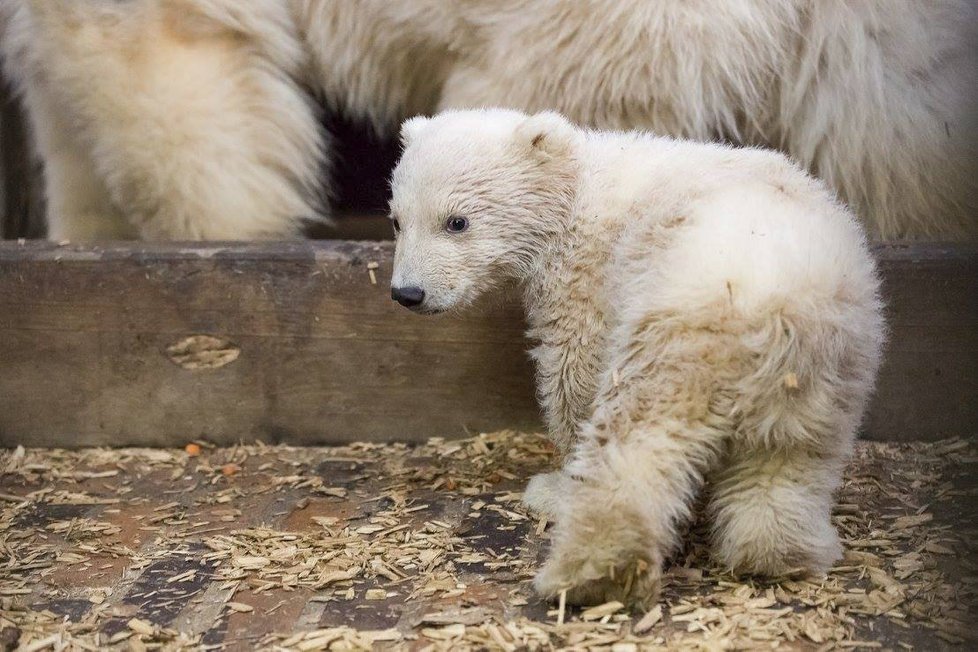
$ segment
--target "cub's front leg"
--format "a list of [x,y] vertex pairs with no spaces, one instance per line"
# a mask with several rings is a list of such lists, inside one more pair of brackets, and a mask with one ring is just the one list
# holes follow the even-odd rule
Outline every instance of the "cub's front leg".
[[568,454],[573,447],[580,424],[586,421],[590,413],[597,385],[598,363],[593,337],[591,349],[584,346],[581,341],[587,339],[580,335],[550,335],[547,339],[559,339],[563,344],[543,342],[530,353],[536,363],[537,393],[544,413],[549,435],[561,456]]
[[[538,392],[546,417],[550,437],[557,449],[558,463],[562,463],[574,444],[579,426],[588,417],[593,401],[597,361],[592,349],[588,351],[581,346],[580,338],[573,338],[572,343],[562,349],[556,346],[541,345],[532,353],[537,362]],[[530,479],[524,494],[523,503],[530,509],[552,520],[556,518],[559,504],[565,497],[567,475],[562,469],[553,472],[537,474]]]
[[556,515],[549,558],[536,579],[536,589],[546,597],[555,597],[566,590],[569,602],[583,604],[615,600],[631,604],[645,604],[657,597],[663,562],[677,546],[679,529],[690,517],[692,503],[702,486],[704,475],[714,466],[731,424],[713,404],[725,375],[716,365],[716,351],[729,347],[724,335],[705,329],[663,328],[647,327],[624,342],[619,383],[608,382],[595,402],[595,412],[581,430],[580,439],[561,477],[534,483],[548,488]]
[[529,480],[523,496],[523,504],[528,508],[552,521],[556,520],[559,510],[560,502],[565,499],[570,479],[563,469],[551,472],[536,474]]

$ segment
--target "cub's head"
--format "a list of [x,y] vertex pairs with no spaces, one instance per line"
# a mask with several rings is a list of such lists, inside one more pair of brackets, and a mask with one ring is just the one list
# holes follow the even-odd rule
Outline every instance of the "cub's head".
[[526,274],[549,241],[564,228],[575,189],[578,169],[576,151],[583,134],[557,114],[545,113],[529,116],[518,112],[494,109],[474,111],[445,112],[432,118],[414,118],[404,123],[400,134],[405,151],[392,176],[391,218],[395,229],[396,247],[391,297],[415,311],[429,315],[465,305],[501,281]]

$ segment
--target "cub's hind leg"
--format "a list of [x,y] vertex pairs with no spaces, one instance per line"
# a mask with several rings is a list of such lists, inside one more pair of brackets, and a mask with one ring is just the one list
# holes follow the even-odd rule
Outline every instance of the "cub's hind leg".
[[724,565],[735,572],[775,577],[798,571],[823,573],[842,555],[839,538],[830,518],[833,504],[833,493],[839,484],[844,458],[835,454],[822,454],[801,450],[775,450],[736,446],[728,455],[714,479],[708,511],[711,522],[714,555]]
[[782,311],[775,315],[746,342],[753,352],[754,370],[737,384],[739,419],[724,458],[712,479],[708,514],[712,527],[715,556],[731,570],[774,577],[797,569],[819,574],[829,569],[842,553],[831,515],[834,498],[876,370],[881,329],[872,305],[820,305],[818,312]]

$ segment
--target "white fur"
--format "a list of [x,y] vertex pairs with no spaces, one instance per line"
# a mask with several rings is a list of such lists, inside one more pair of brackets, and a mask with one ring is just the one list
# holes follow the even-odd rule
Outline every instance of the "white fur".
[[145,237],[255,237],[293,233],[298,216],[314,214],[322,140],[298,81],[317,91],[331,107],[389,128],[404,117],[445,107],[507,106],[527,111],[558,109],[577,123],[602,128],[638,128],[703,140],[720,139],[779,148],[836,189],[852,205],[876,238],[978,237],[978,144],[976,14],[973,0],[906,2],[899,0],[531,0],[400,0],[263,0],[245,3],[234,0],[0,0],[0,49],[27,102],[46,165],[54,237],[137,233]]
[[476,36],[446,82],[440,108],[510,107],[528,111],[558,109],[576,123],[606,129],[644,128],[656,133],[705,140],[716,139],[779,148],[834,187],[859,214],[875,236],[887,239],[911,237],[978,237],[978,29],[978,13],[974,1],[904,2],[900,0],[705,0],[536,2],[530,10],[520,0],[505,0],[478,17]]
[[37,143],[45,163],[50,238],[88,239],[138,236],[149,239],[222,239],[283,237],[297,234],[300,218],[317,218],[323,140],[313,106],[294,80],[304,71],[305,53],[288,7],[279,2],[242,3],[214,0],[105,2],[100,0],[5,0],[3,46],[11,74],[20,84]]
[[[568,588],[571,601],[646,600],[655,595],[662,562],[673,549],[696,496],[707,486],[716,557],[734,570],[777,576],[797,568],[821,573],[840,555],[838,537],[829,519],[834,492],[875,378],[883,337],[878,278],[864,235],[852,214],[824,187],[780,154],[629,133],[583,132],[554,114],[528,116],[510,110],[449,112],[410,124],[406,150],[393,175],[392,216],[400,223],[392,285],[421,287],[426,297],[416,310],[427,313],[460,308],[509,278],[522,282],[537,368],[538,391],[555,443],[568,455],[563,471],[531,480],[526,503],[556,518],[551,556],[537,579],[537,588],[548,597]],[[445,230],[449,216],[467,217],[470,226],[459,234]]]

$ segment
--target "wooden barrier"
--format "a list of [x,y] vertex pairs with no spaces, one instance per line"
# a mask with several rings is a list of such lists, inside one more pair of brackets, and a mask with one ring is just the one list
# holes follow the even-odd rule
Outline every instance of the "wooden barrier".
[[[510,293],[457,316],[419,317],[391,303],[389,296],[391,243],[338,241],[236,244],[178,244],[120,243],[82,246],[32,242],[0,242],[0,444],[5,446],[178,445],[200,438],[221,444],[259,439],[299,444],[422,439],[498,429],[540,427],[520,307]],[[978,429],[978,245],[913,244],[878,247],[889,305],[890,342],[876,397],[866,422],[866,437],[905,440],[974,435]]]

